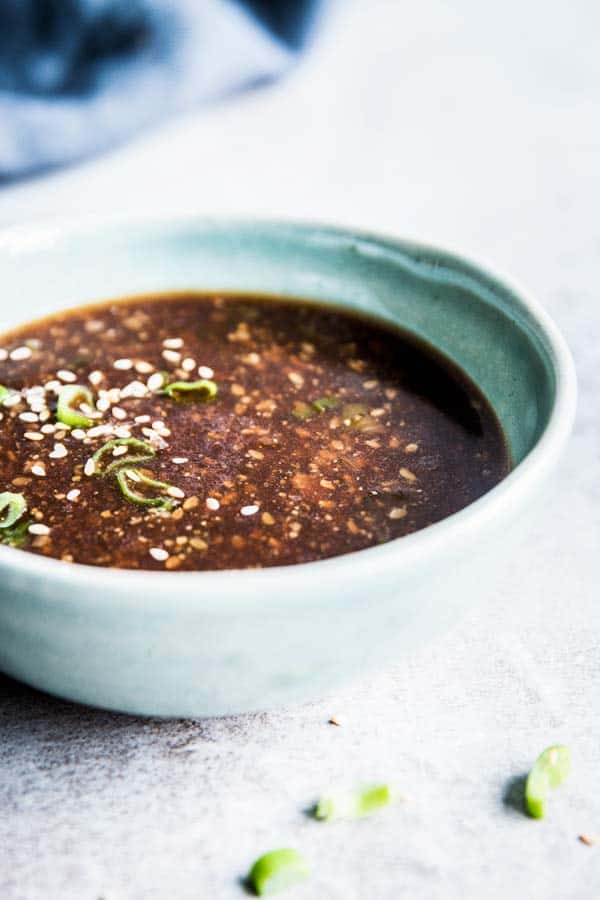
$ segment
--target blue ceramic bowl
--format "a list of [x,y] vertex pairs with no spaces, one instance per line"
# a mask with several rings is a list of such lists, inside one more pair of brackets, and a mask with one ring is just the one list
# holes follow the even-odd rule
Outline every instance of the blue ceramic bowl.
[[434,344],[472,377],[493,404],[508,437],[515,469],[504,481],[472,505],[427,529],[377,547],[320,562],[261,570],[191,573],[118,571],[64,563],[0,545],[0,669],[32,685],[73,700],[127,712],[171,716],[205,716],[264,709],[329,690],[341,680],[409,653],[417,644],[448,625],[472,602],[485,603],[513,546],[518,546],[524,514],[556,463],[571,428],[576,396],[574,369],[564,341],[540,306],[529,295],[483,268],[441,249],[337,228],[283,222],[173,218],[79,222],[15,228],[0,233],[0,263],[4,298],[0,328],[7,328],[57,310],[107,298],[172,289],[234,289],[326,300],[397,323]]

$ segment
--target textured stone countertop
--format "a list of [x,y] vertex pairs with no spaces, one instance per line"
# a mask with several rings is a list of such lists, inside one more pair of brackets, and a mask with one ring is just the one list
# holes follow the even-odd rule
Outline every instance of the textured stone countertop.
[[[311,55],[287,81],[179,120],[91,163],[0,192],[0,225],[42,216],[125,210],[261,211],[346,222],[444,242],[485,257],[529,286],[555,318],[574,349],[580,383],[580,405],[575,431],[563,464],[539,502],[521,553],[505,561],[497,579],[481,588],[481,603],[455,629],[413,657],[312,704],[260,715],[209,721],[144,720],[94,711],[52,699],[0,676],[0,897],[4,900],[230,900],[245,896],[239,880],[255,856],[275,846],[296,845],[314,860],[313,881],[286,896],[316,900],[482,900],[583,900],[600,897],[600,849],[577,842],[580,832],[600,833],[600,608],[598,568],[600,527],[600,228],[599,7],[584,1],[487,4],[469,0],[402,5],[392,0],[347,0],[334,11]],[[302,812],[325,785],[384,776],[400,782],[410,800],[367,821],[325,827]],[[529,821],[518,809],[519,779],[542,748],[557,740],[572,746],[575,771],[544,822]],[[332,712],[348,718],[339,729],[326,723]]]

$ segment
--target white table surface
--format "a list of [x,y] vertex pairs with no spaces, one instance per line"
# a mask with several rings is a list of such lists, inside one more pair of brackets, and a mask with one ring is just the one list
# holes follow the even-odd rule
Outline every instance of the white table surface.
[[[600,849],[577,842],[579,832],[600,833],[600,604],[598,585],[600,506],[598,400],[600,392],[600,115],[600,6],[581,0],[505,0],[503,4],[344,0],[322,30],[312,53],[287,81],[179,119],[95,161],[0,191],[0,225],[46,216],[146,210],[240,211],[292,215],[349,223],[445,242],[490,260],[531,287],[564,330],[576,357],[582,397],[575,432],[561,468],[541,500],[521,554],[503,561],[498,579],[481,587],[481,603],[464,622],[413,658],[304,707],[224,720],[161,722],[96,712],[52,699],[0,676],[0,896],[5,900],[232,900],[245,896],[238,880],[255,856],[277,845],[297,846],[314,861],[315,876],[307,886],[283,896],[321,900],[454,900],[583,900],[600,896]],[[331,781],[356,781],[395,778],[411,801],[362,823],[322,826],[302,812]],[[519,790],[511,786],[542,748],[554,741],[568,742],[575,756],[572,782],[553,796],[551,816],[543,822],[530,821],[511,805]],[[326,723],[334,711],[348,717],[341,729]]]

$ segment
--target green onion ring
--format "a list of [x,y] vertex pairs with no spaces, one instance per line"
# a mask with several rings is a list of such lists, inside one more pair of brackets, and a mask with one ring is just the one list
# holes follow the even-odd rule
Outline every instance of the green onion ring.
[[0,495],[0,514],[7,510],[7,512],[0,521],[0,529],[4,529],[9,528],[17,522],[25,512],[27,508],[27,503],[22,493],[2,492]]
[[[94,475],[106,475],[119,469],[125,466],[129,466],[133,463],[144,462],[154,458],[156,454],[155,448],[149,443],[145,441],[129,437],[131,438],[123,438],[111,439],[103,445],[93,454],[92,458],[94,465]],[[109,453],[116,447],[125,445],[132,448],[138,452],[128,455],[117,457],[102,470],[101,464],[105,456]]]
[[254,862],[248,877],[249,884],[259,896],[278,892],[299,883],[310,876],[310,868],[305,858],[296,849],[282,848],[265,854]]
[[216,397],[218,389],[216,382],[209,380],[204,379],[192,382],[178,381],[166,385],[162,392],[178,402],[210,402]]
[[525,790],[525,798],[527,810],[531,817],[539,819],[544,817],[546,809],[546,800],[550,788],[557,786],[566,780],[570,772],[571,765],[569,748],[563,745],[554,745],[543,751],[535,762],[527,778]]
[[390,785],[384,783],[373,785],[354,791],[344,791],[321,797],[314,812],[315,818],[322,820],[354,819],[369,815],[382,807],[390,804],[396,797]]
[[94,408],[94,400],[91,392],[86,386],[75,384],[68,384],[61,387],[58,396],[56,414],[56,420],[72,427],[88,428],[93,425],[93,420],[80,411],[77,407],[83,402]]
[[172,485],[151,478],[143,474],[140,470],[127,468],[121,468],[116,473],[116,478],[122,493],[129,501],[143,506],[154,507],[160,507],[167,510],[172,508],[174,504],[171,499],[163,496],[148,497],[138,493],[129,486],[128,481],[138,482],[148,487],[155,488],[166,492]]

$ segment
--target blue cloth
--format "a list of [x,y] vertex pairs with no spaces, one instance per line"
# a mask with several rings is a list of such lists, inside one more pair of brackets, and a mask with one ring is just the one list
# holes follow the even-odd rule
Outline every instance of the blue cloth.
[[0,182],[73,161],[108,148],[164,117],[281,75],[293,62],[309,31],[319,0],[153,0],[0,0]]

